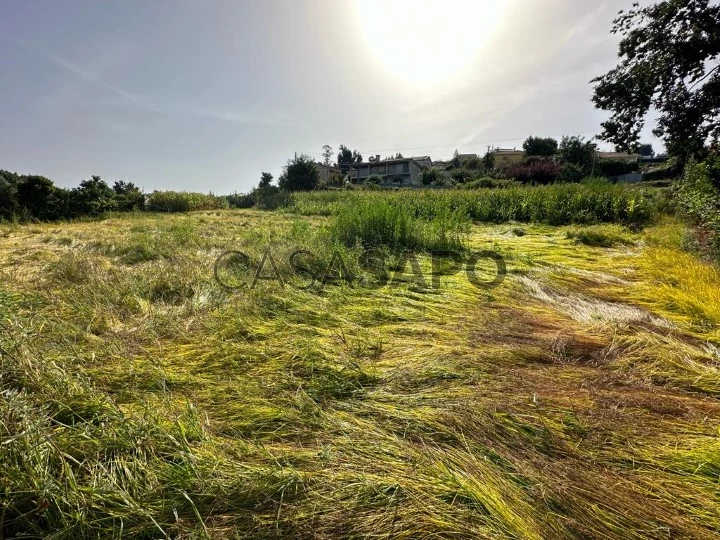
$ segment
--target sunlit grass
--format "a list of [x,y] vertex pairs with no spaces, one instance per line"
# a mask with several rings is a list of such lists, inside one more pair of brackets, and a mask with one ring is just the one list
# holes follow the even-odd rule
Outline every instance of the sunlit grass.
[[[577,242],[574,228],[510,224],[468,226],[462,238],[464,251],[491,249],[504,255],[508,273],[499,288],[477,289],[446,260],[438,289],[419,286],[409,274],[382,288],[341,282],[304,289],[267,280],[251,291],[227,291],[213,280],[214,259],[229,249],[243,250],[256,267],[268,245],[285,273],[293,248],[315,251],[314,269],[321,270],[337,249],[352,271],[358,271],[356,242],[335,242],[332,219],[253,211],[212,211],[170,216],[144,215],[112,218],[101,222],[10,227],[0,238],[0,354],[2,369],[0,401],[0,493],[3,536],[105,537],[266,538],[354,537],[445,538],[707,538],[720,533],[718,478],[718,402],[717,275],[713,268],[666,242],[672,222],[638,234],[612,226],[599,229],[603,239],[616,234],[633,242]],[[418,257],[424,272],[432,267],[429,253]],[[353,238],[376,238],[373,231]]]

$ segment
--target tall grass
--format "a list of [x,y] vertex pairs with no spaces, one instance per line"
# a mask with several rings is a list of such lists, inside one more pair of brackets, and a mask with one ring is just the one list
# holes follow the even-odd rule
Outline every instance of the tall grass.
[[162,212],[186,212],[198,210],[208,210],[228,207],[228,202],[224,197],[220,197],[208,194],[188,192],[168,191],[155,191],[147,197],[146,207],[149,211]]
[[537,187],[520,187],[501,189],[431,191],[427,190],[388,191],[314,192],[295,194],[287,209],[303,215],[340,215],[354,212],[353,208],[380,205],[399,207],[411,216],[429,220],[450,215],[455,215],[479,222],[501,223],[509,221],[544,223],[552,225],[607,223],[613,222],[627,225],[642,226],[652,221],[657,214],[653,193],[620,185],[596,184],[561,184]]
[[460,213],[454,213],[442,208],[430,215],[419,211],[411,205],[406,205],[399,201],[380,199],[360,199],[351,205],[346,206],[333,220],[330,229],[332,238],[350,247],[360,244],[364,247],[377,247],[384,246],[415,250],[437,250],[460,249],[462,245],[461,236],[468,224],[468,217]]

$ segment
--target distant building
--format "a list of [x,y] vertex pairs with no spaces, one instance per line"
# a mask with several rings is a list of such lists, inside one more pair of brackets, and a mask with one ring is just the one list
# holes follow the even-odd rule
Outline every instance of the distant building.
[[429,156],[414,156],[410,158],[415,161],[424,167],[428,168],[432,167],[433,163],[431,157]]
[[508,167],[520,163],[524,158],[524,153],[522,150],[497,148],[493,150],[494,160],[494,167],[501,168]]
[[639,162],[641,157],[639,154],[633,154],[621,152],[596,152],[596,156],[598,159],[602,159],[620,161],[624,161],[630,163]]
[[383,187],[422,185],[421,176],[422,171],[432,165],[432,162],[428,156],[420,156],[419,159],[415,157],[380,160],[380,156],[376,156],[366,163],[354,164],[350,175],[353,183],[364,183],[370,176],[379,175]]
[[319,173],[319,178],[321,182],[328,182],[332,178],[336,176],[342,176],[341,168],[330,165],[326,165],[317,161],[316,166]]

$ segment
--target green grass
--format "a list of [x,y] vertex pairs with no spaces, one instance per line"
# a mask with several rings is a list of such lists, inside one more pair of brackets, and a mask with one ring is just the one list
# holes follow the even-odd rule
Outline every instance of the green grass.
[[[672,220],[633,234],[616,225],[557,226],[537,223],[480,225],[468,214],[447,214],[454,194],[357,194],[354,210],[322,216],[248,210],[121,216],[98,222],[8,227],[0,237],[0,527],[4,538],[336,538],[708,538],[720,536],[718,424],[720,420],[718,356],[717,275],[713,267],[678,250],[682,227]],[[337,250],[355,273],[361,245],[418,249],[422,269],[432,266],[427,250],[445,241],[460,242],[466,252],[490,248],[504,255],[509,273],[500,288],[479,290],[445,264],[439,290],[417,287],[407,276],[392,287],[337,284],[301,289],[267,280],[251,291],[230,292],[213,281],[214,260],[229,249],[243,250],[256,267],[269,246],[283,273],[293,249],[314,250],[313,270],[322,271]],[[320,194],[298,197],[295,201],[345,205]]]
[[568,238],[589,246],[608,247],[612,247],[633,245],[635,241],[632,234],[620,226],[616,225],[592,225],[594,226],[576,227],[568,230],[566,234]]
[[619,223],[627,225],[640,226],[650,223],[657,218],[656,201],[659,195],[653,190],[640,190],[621,185],[595,184],[560,184],[548,186],[469,190],[401,190],[389,193],[380,191],[343,191],[312,192],[295,194],[288,210],[304,215],[345,215],[359,205],[370,206],[380,205],[398,207],[411,216],[431,220],[452,215],[480,222],[501,223],[512,221],[542,223],[553,225],[607,223]]

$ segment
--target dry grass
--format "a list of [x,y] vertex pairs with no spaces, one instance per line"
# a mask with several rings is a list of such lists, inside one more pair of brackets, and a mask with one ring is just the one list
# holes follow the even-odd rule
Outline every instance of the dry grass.
[[[261,290],[230,293],[213,282],[213,261],[226,249],[243,249],[256,263],[268,243],[283,257],[295,246],[318,250],[326,262],[331,251],[324,220],[250,211],[219,211],[176,216],[134,216],[92,223],[7,228],[0,232],[0,353],[2,361],[0,404],[1,528],[6,538],[24,535],[59,538],[132,537],[235,538],[706,538],[720,535],[719,361],[716,310],[717,274],[700,262],[652,239],[664,232],[651,229],[637,236],[637,245],[610,249],[574,243],[563,228],[524,226],[524,235],[513,234],[513,225],[473,226],[466,242],[471,249],[496,249],[507,257],[508,277],[492,292],[473,288],[461,274],[443,276],[441,290],[426,290],[410,282],[380,289],[338,286],[302,290],[265,283]],[[346,258],[358,253],[343,247]]]

